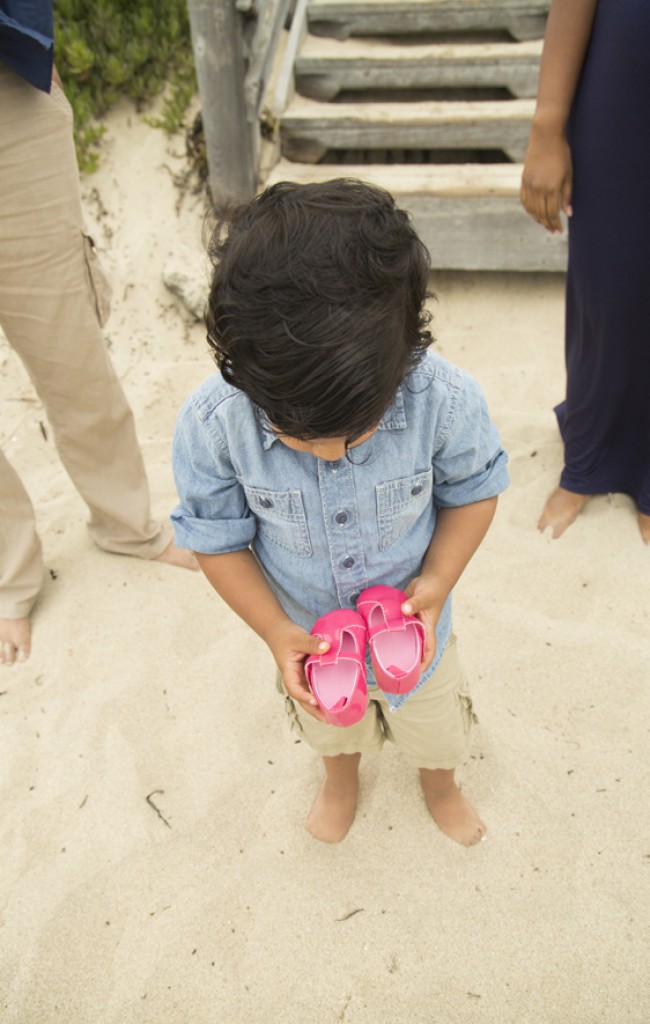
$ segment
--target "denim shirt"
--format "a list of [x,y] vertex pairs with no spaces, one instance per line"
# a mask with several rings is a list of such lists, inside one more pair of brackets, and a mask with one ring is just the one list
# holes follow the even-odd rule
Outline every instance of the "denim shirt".
[[[337,608],[352,608],[363,589],[381,583],[403,589],[419,572],[435,528],[437,509],[461,506],[496,496],[508,486],[507,459],[480,388],[471,376],[430,351],[399,388],[375,435],[332,463],[286,447],[247,396],[215,374],[197,388],[179,413],[173,444],[173,467],[180,502],[171,515],[177,545],[209,555],[251,548],[288,617],[308,631],[320,615]],[[417,687],[430,676],[442,656],[451,628],[451,596],[438,621],[435,659]],[[387,695],[391,709],[397,709],[409,695]],[[368,683],[375,685],[369,665]]]

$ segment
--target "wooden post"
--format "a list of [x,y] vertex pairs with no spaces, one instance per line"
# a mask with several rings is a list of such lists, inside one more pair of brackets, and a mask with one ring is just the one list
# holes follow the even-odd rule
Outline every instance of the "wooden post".
[[244,88],[245,74],[242,47],[240,16],[236,9],[235,0],[187,0],[197,77],[202,106],[202,114],[206,143],[210,186],[213,202],[217,207],[229,201],[251,198],[256,192],[257,176],[253,154],[251,126],[248,122]]

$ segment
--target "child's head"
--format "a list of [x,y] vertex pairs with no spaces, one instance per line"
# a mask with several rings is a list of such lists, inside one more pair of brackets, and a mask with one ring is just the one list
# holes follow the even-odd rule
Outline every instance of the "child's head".
[[432,340],[427,328],[429,317],[424,309],[429,271],[428,253],[404,213],[386,191],[347,178],[316,184],[279,183],[235,210],[226,227],[218,225],[209,248],[215,266],[207,311],[208,339],[224,378],[246,393],[281,433],[300,440],[344,436],[350,443],[378,424],[405,375],[419,360]]

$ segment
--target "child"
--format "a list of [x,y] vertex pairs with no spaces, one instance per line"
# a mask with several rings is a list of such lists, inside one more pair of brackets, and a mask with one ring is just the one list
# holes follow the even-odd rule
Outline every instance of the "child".
[[[428,253],[389,193],[354,180],[341,179],[313,185],[277,184],[233,213],[226,238],[221,224],[210,247],[215,268],[208,305],[208,337],[220,371],[195,390],[180,413],[174,440],[174,466],[180,501],[172,516],[178,545],[194,550],[204,574],[220,595],[269,646],[279,670],[292,724],[324,759],[325,777],[305,826],[319,840],[338,843],[347,833],[355,814],[361,753],[379,750],[386,737],[396,742],[420,776],[426,803],[439,828],[458,842],[471,846],[483,837],[486,827],[454,783],[454,769],[466,759],[472,711],[451,633],[451,591],[491,524],[499,494],[507,485],[506,457],[480,391],[469,376],[428,351],[427,313]],[[345,729],[326,724],[305,679],[305,656],[326,651],[329,646],[308,633],[317,618],[336,608],[354,608],[361,591],[377,583],[404,589],[409,597],[403,611],[417,615],[427,629],[420,683],[406,696],[381,693],[369,672],[370,702],[362,721]]]

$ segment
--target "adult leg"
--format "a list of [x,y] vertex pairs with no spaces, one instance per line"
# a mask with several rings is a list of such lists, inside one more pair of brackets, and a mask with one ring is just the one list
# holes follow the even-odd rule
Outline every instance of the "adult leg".
[[642,539],[646,544],[650,544],[650,435],[650,430],[646,430],[647,469],[639,495],[637,497],[637,507],[638,524]]
[[[621,4],[614,0],[599,0],[590,44],[572,110],[570,132],[574,169],[572,215],[569,231],[566,338],[567,398],[556,410],[565,448],[565,462],[558,491],[551,498],[564,516],[580,509],[589,495],[623,491],[634,498],[642,515],[650,514],[649,494],[643,483],[650,473],[650,407],[647,388],[650,372],[648,266],[649,207],[646,198],[650,156],[650,102],[647,89],[647,54],[650,41],[650,7],[641,0]],[[565,527],[561,519],[557,536]]]
[[13,664],[15,660],[22,661],[28,657],[31,644],[31,632],[29,615],[41,587],[43,572],[41,546],[36,532],[34,514],[31,502],[18,476],[0,450],[0,664]]
[[561,486],[557,486],[548,497],[541,515],[538,521],[538,529],[543,532],[550,527],[554,539],[560,537],[564,532],[575,520],[589,499],[588,495],[577,494]]
[[0,322],[9,340],[23,360],[47,412],[62,461],[91,511],[90,531],[97,544],[108,550],[151,558],[159,555],[168,544],[169,534],[150,517],[148,487],[131,411],[105,350],[99,322],[105,309],[104,281],[84,229],[69,103],[56,85],[49,96],[33,88],[4,66],[0,71],[0,138],[7,141],[0,148],[0,183],[3,199],[0,221]]
[[650,516],[644,513],[638,512],[638,523],[642,538],[646,544],[650,544]]

